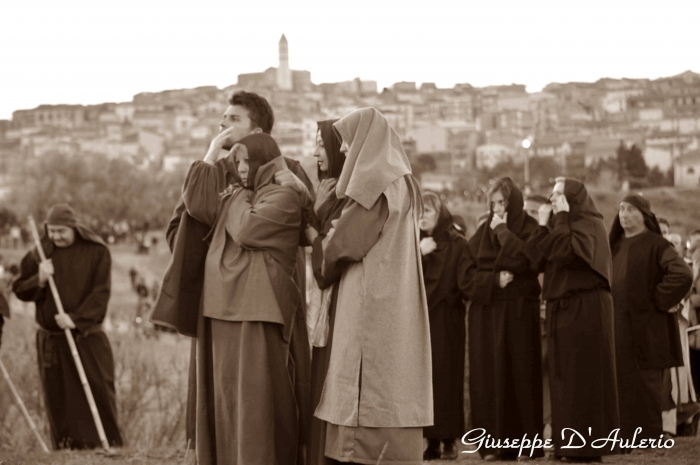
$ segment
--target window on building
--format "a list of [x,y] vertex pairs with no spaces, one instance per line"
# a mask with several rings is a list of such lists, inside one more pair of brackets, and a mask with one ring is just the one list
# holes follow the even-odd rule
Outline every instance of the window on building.
[[687,170],[687,174],[690,175],[694,175],[695,173],[695,171],[693,167],[689,167]]

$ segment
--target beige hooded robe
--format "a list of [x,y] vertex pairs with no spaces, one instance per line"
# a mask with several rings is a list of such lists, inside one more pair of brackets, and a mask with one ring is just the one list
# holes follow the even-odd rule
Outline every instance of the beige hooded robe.
[[[398,136],[381,113],[372,107],[354,111],[333,125],[349,146],[344,167],[336,187],[336,197],[350,199],[336,224],[323,241],[324,258],[323,275],[334,273],[341,261],[351,262],[344,267],[338,287],[338,299],[329,368],[320,402],[315,413],[316,417],[336,425],[385,428],[398,427],[420,427],[433,425],[431,354],[428,314],[419,247],[420,192],[411,174],[410,166]],[[351,251],[353,239],[362,242],[366,231],[346,219],[359,209],[377,210],[378,202],[385,202],[388,207],[388,215],[376,242],[361,257]]]

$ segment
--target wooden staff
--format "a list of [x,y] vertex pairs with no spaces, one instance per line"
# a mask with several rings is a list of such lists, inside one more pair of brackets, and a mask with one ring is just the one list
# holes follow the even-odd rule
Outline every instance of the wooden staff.
[[[90,387],[70,328],[65,327],[64,330],[79,376],[82,385],[96,426],[99,437],[103,447],[106,451],[110,452],[110,447],[106,437],[102,422]],[[29,215],[29,221],[30,227],[41,261],[45,261],[46,257],[41,244],[41,240],[35,223],[33,217]],[[48,281],[59,315],[64,315],[65,313],[53,276],[49,276]]]
[[10,388],[10,389],[14,396],[32,431],[38,440],[42,447],[42,448],[46,453],[50,452],[48,448],[41,437],[21,398],[17,390],[11,380],[3,362],[0,359],[0,368]]

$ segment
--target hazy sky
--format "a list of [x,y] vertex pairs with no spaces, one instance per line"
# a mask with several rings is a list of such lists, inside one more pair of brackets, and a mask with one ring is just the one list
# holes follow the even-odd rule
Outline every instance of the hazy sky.
[[673,75],[691,69],[700,73],[700,28],[697,22],[700,6],[697,0],[630,1],[616,0],[533,0],[327,1],[200,0],[196,1],[124,0],[101,2],[93,0],[2,0],[0,7],[0,119],[10,118],[12,111],[47,104],[70,103],[90,104],[111,101],[130,101],[134,93],[210,85],[222,87],[236,83],[238,73],[261,71],[278,63],[278,40],[283,32],[289,41],[291,68],[310,70],[314,84],[360,78],[378,81],[379,89],[401,80],[436,83],[443,88],[465,81],[477,86],[516,83],[526,84],[529,91],[538,91],[549,82],[594,81],[601,77],[657,77]]

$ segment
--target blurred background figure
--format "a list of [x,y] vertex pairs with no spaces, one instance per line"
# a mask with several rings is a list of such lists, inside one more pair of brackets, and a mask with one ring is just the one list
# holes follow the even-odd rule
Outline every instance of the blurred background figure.
[[465,321],[470,279],[467,269],[471,260],[466,239],[456,227],[454,218],[437,194],[430,192],[423,192],[424,212],[419,222],[423,275],[429,312],[432,359],[434,425],[423,429],[423,435],[428,441],[428,446],[424,454],[424,460],[455,460],[458,456],[456,442],[465,432],[464,417]]

